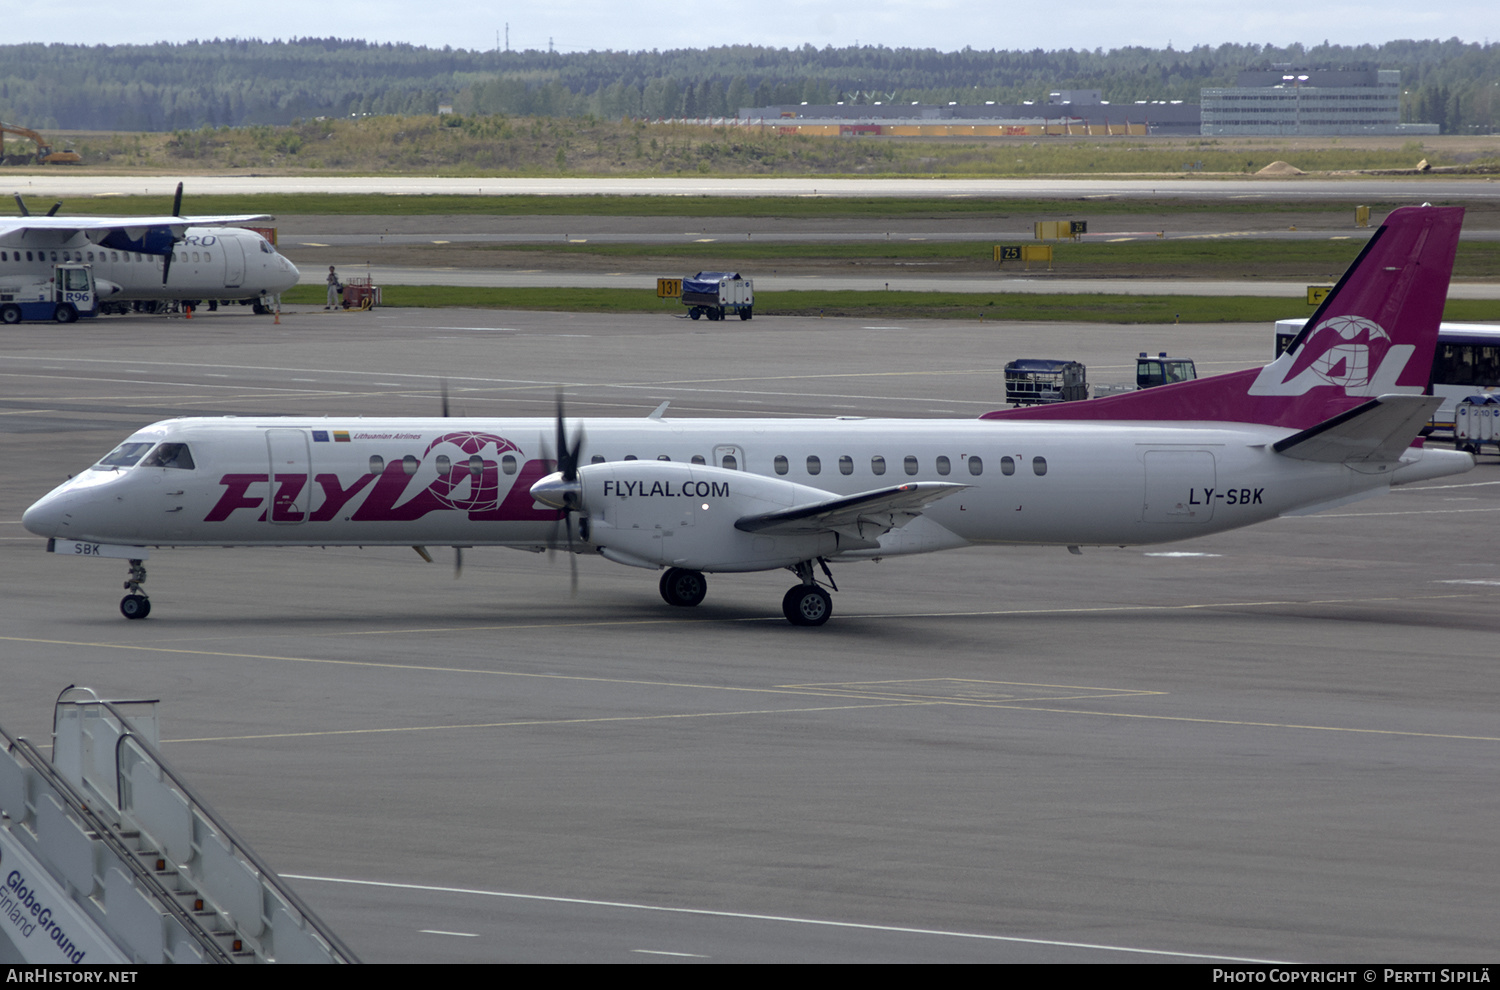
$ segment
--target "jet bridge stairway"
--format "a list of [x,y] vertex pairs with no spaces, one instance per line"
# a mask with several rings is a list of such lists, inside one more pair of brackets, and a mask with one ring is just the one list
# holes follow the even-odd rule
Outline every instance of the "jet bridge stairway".
[[155,702],[105,702],[88,689],[69,687],[55,704],[52,761],[26,739],[0,732],[0,918],[0,963],[181,963],[358,962],[354,955],[182,780],[159,755]]

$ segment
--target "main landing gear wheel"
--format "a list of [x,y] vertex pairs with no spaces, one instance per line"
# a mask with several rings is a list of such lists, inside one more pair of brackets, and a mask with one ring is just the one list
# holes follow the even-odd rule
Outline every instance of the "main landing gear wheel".
[[830,594],[820,586],[815,584],[802,584],[792,587],[784,596],[782,604],[784,615],[791,624],[801,626],[819,626],[827,622],[832,612],[832,602]]
[[660,579],[659,587],[662,598],[670,605],[682,607],[691,607],[700,604],[706,596],[706,579],[701,572],[679,568],[669,568]]

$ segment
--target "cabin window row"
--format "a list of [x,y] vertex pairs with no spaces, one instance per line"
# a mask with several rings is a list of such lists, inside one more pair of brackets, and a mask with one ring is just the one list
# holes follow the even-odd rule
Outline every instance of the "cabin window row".
[[[900,461],[902,471],[909,476],[915,476],[921,472],[921,461],[916,455],[905,455]],[[819,476],[825,468],[822,459],[819,455],[808,455],[803,463],[807,476]],[[939,476],[949,476],[953,471],[953,462],[947,455],[938,455],[933,462],[933,468]],[[959,459],[966,464],[968,473],[974,476],[982,475],[984,468],[982,458],[977,455],[971,455]],[[835,462],[839,473],[846,476],[853,475],[856,469],[854,458],[848,455],[840,455]],[[869,472],[876,476],[886,475],[888,468],[887,459],[881,455],[875,455],[870,459]],[[791,461],[786,455],[777,455],[773,460],[773,469],[777,475],[788,475],[791,470]]]
[[[984,473],[983,461],[977,454],[962,458],[970,475],[978,477]],[[902,469],[907,476],[916,476],[920,471],[920,460],[914,455],[907,455],[901,459]],[[519,467],[515,455],[507,453],[500,458],[500,467],[504,475],[515,475]],[[949,476],[953,469],[951,458],[940,454],[933,462],[938,476]],[[484,461],[477,453],[468,459],[467,464],[471,476],[477,480],[482,477]],[[1017,468],[1017,458],[1007,455],[999,459],[1001,475],[1014,476]],[[445,455],[439,455],[434,462],[439,476],[449,476],[453,470],[453,462]],[[783,476],[790,472],[791,462],[785,455],[778,455],[772,460],[775,474]],[[838,470],[844,476],[852,475],[855,469],[853,457],[844,454],[837,459]],[[405,455],[400,462],[406,475],[415,475],[421,462],[414,455]],[[822,472],[822,460],[816,455],[808,455],[805,464],[807,475],[816,476]],[[871,458],[870,472],[878,477],[887,473],[886,457],[876,455]],[[1045,476],[1048,469],[1046,457],[1036,456],[1031,459],[1032,472],[1038,476]],[[387,465],[381,455],[372,455],[369,460],[369,472],[382,475]],[[722,456],[720,467],[730,470],[739,470],[738,461],[734,454],[727,453]],[[707,459],[701,455],[692,455],[690,462],[695,465],[707,465]],[[591,464],[606,463],[606,457],[596,454],[591,457]],[[640,459],[635,455],[625,455],[623,461],[634,461]],[[670,455],[657,455],[658,461],[671,461]]]
[[[131,252],[105,251],[88,251],[54,250],[50,252],[44,251],[24,251],[25,261],[80,262],[92,262],[128,263],[132,261]],[[212,252],[188,251],[174,252],[174,260],[181,262],[212,262]],[[0,262],[22,262],[23,251],[10,251],[0,250]],[[135,253],[133,261],[139,263],[146,261],[141,253]]]
[[[461,462],[458,470],[462,471],[466,465],[471,476],[476,482],[482,479],[485,461],[480,455],[476,454],[468,458],[466,462]],[[454,463],[447,455],[440,455],[434,459],[434,465],[440,477],[448,477],[454,472]],[[399,460],[405,475],[415,475],[421,462],[415,455],[406,455]],[[515,475],[518,469],[518,461],[513,454],[504,454],[500,461],[501,470],[506,475]],[[369,473],[377,475],[382,474],[386,469],[385,459],[379,455],[371,455],[369,459]]]

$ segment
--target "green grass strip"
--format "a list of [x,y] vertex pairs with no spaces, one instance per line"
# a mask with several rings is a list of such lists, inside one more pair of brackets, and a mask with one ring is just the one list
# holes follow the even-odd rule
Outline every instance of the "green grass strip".
[[[566,243],[484,245],[481,250],[615,258],[681,259],[693,272],[712,262],[771,262],[780,270],[792,269],[799,260],[842,260],[979,261],[992,263],[993,245],[1019,243],[1014,236],[987,241],[944,242],[899,238],[883,241],[852,243],[784,243],[721,239],[705,243],[662,244]],[[1325,273],[1311,278],[1335,277],[1354,260],[1365,243],[1365,237],[1274,241],[1248,237],[1165,240],[1146,239],[1115,243],[1055,243],[1053,272],[1085,274],[1091,265],[1156,267],[1189,271],[1202,265],[1235,266],[1249,273],[1269,263]],[[1461,241],[1455,261],[1454,275],[1463,278],[1500,278],[1500,242]],[[1021,262],[1010,262],[996,271],[1012,275],[1027,270]],[[1044,263],[1032,263],[1032,270],[1046,269]]]
[[[1268,322],[1313,313],[1303,298],[1162,295],[893,292],[789,291],[757,293],[756,315],[778,316],[925,319],[963,319],[993,321],[1155,324],[1239,322]],[[654,290],[519,288],[479,288],[436,286],[387,286],[381,291],[385,307],[498,309],[598,313],[657,313],[672,317],[685,315],[686,309],[678,301],[657,299]],[[1455,322],[1500,321],[1500,300],[1449,300],[1443,319]],[[322,305],[326,291],[320,286],[298,286],[282,295],[285,303]]]

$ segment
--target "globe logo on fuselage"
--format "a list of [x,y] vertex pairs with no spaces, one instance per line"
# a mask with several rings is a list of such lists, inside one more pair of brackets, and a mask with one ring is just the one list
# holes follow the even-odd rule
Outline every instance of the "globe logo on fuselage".
[[497,509],[500,503],[500,474],[496,467],[505,453],[521,454],[520,448],[508,440],[495,435],[470,432],[444,434],[433,440],[423,452],[422,461],[426,462],[430,456],[434,456],[439,477],[428,489],[435,499],[449,508],[480,512]]
[[1310,368],[1316,376],[1328,384],[1356,389],[1368,384],[1392,345],[1391,337],[1381,326],[1365,318],[1351,315],[1330,318],[1319,324],[1308,338],[1289,378],[1294,376],[1304,368]]

